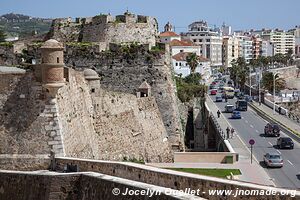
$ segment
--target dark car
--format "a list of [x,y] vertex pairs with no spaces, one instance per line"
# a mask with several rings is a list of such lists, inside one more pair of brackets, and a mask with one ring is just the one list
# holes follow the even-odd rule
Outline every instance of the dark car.
[[288,148],[292,149],[294,148],[294,144],[291,138],[287,137],[281,137],[277,139],[277,144],[278,148],[282,149],[284,148]]
[[264,130],[264,134],[267,136],[273,136],[277,137],[280,136],[280,129],[278,125],[279,124],[275,124],[269,123],[265,126]]
[[223,100],[222,96],[218,95],[217,97],[216,95],[216,100],[214,101],[218,102],[222,102]]

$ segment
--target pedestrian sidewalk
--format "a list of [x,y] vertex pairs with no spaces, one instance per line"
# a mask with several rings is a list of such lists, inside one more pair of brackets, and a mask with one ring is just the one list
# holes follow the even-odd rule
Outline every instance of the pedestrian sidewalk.
[[254,160],[252,164],[251,165],[249,160],[244,159],[240,161],[233,164],[210,163],[147,163],[147,165],[160,168],[192,168],[213,169],[238,169],[241,171],[241,175],[236,176],[234,176],[238,178],[236,179],[235,180],[263,185],[271,186],[275,186],[275,185],[268,177],[263,169],[260,169],[255,162]]
[[281,115],[277,112],[274,114],[272,109],[269,107],[263,104],[259,105],[259,103],[254,101],[253,100],[252,105],[253,105],[258,109],[266,114],[270,117],[274,119],[287,127],[300,135],[300,124],[290,119],[286,116],[285,115]]

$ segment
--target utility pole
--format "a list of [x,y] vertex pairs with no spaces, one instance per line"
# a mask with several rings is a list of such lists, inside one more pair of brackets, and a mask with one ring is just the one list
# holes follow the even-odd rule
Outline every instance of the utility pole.
[[260,81],[261,76],[260,78],[261,74],[261,68],[259,68],[258,81],[258,91],[259,95],[258,93],[259,97],[258,95],[259,99],[258,98],[259,102],[259,105],[261,105],[261,98],[260,87],[260,83],[261,79]]
[[277,73],[273,72],[273,113],[275,116],[275,80]]
[[249,93],[251,99],[251,64],[249,67],[249,82],[250,92]]

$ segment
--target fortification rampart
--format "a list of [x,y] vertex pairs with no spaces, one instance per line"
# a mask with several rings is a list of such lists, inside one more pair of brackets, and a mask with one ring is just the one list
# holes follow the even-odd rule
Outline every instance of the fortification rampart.
[[[65,189],[70,189],[70,182],[68,177],[74,177],[77,186],[81,186],[78,191],[86,192],[86,186],[89,185],[90,189],[97,192],[100,188],[104,189],[103,193],[109,195],[105,192],[110,192],[114,188],[110,185],[101,185],[103,179],[109,180],[114,183],[114,187],[118,187],[120,189],[131,188],[133,182],[137,188],[145,186],[148,187],[152,185],[153,189],[157,189],[157,186],[167,188],[171,188],[175,190],[200,190],[199,196],[206,199],[215,200],[224,199],[233,200],[246,198],[252,200],[260,199],[267,200],[284,200],[300,198],[300,192],[296,190],[289,190],[267,186],[243,182],[193,174],[164,169],[162,169],[134,163],[106,161],[99,161],[82,159],[64,158],[56,158],[56,169],[60,170],[64,169],[67,165],[77,166],[81,173],[73,173],[68,175],[36,172],[36,173],[13,172],[1,171],[0,188],[2,186],[5,190],[0,195],[18,195],[13,192],[14,187],[18,187],[20,192],[24,192],[25,182],[29,185],[35,180],[36,185],[43,186],[44,181],[48,181],[48,191],[56,191],[59,193],[57,189],[63,186],[60,181],[60,177],[64,179]],[[232,191],[232,195],[216,194],[210,195],[209,191],[215,191],[225,190]],[[83,179],[79,180],[75,177],[83,175],[90,175],[90,178],[80,177]],[[11,188],[7,187],[12,180],[16,180]],[[268,193],[266,196],[266,191],[274,191],[275,194]],[[99,180],[93,180],[94,175],[98,176]],[[95,173],[82,173],[87,171],[97,172]],[[91,189],[95,187],[95,191]],[[87,184],[87,179],[90,184]]]
[[155,38],[158,34],[158,25],[156,19],[152,17],[145,16],[132,14],[132,13],[127,12],[122,15],[113,16],[109,15],[104,15],[102,14],[97,16],[86,18],[76,18],[74,22],[71,18],[61,18],[53,20],[51,28],[47,36],[48,39],[53,38],[59,41],[64,42],[93,42],[100,43],[103,50],[107,50],[109,46],[109,43],[128,43],[135,42],[141,44],[149,44],[151,48],[151,46],[155,46]]

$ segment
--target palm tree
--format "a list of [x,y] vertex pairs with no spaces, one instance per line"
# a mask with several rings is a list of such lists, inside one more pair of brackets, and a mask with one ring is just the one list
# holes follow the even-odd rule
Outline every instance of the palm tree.
[[189,53],[186,58],[186,61],[189,66],[190,69],[192,74],[194,74],[197,66],[198,66],[199,62],[198,62],[199,60],[197,55],[195,54],[197,53]]
[[235,85],[239,85],[242,89],[244,89],[245,83],[247,78],[249,74],[249,69],[245,60],[243,57],[240,57],[236,60],[234,60],[231,62],[232,66],[230,69],[230,77],[234,82]]
[[[274,80],[273,73],[271,72],[264,72],[262,78],[262,84],[263,88],[268,90],[271,93],[273,90]],[[286,83],[285,79],[282,78],[281,79],[277,73],[275,76],[275,91],[278,92],[281,90],[283,90],[285,87]]]

